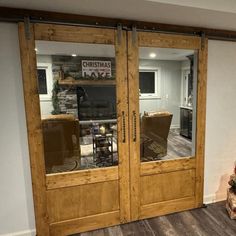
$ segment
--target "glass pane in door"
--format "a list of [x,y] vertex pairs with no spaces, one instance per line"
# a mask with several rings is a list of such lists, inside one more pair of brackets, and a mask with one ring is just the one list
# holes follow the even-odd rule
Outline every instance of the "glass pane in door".
[[36,41],[36,46],[38,77],[39,93],[43,135],[44,143],[44,155],[47,174],[54,173],[80,170],[94,168],[115,166],[118,165],[117,140],[117,123],[116,90],[115,51],[113,45],[56,42],[48,41]]
[[195,154],[196,105],[197,75],[197,53],[192,50],[161,48],[141,47],[139,50],[139,97],[140,119],[140,154],[142,162],[163,160],[180,158],[194,156]]

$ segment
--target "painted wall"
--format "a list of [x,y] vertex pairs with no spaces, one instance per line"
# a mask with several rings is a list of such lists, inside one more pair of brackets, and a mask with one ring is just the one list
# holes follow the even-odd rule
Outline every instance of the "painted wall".
[[[18,231],[18,235],[34,235],[32,230],[35,228],[34,219],[34,213],[32,201],[32,195],[26,127],[21,77],[20,57],[19,53],[17,25],[4,23],[0,23],[0,69],[1,73],[0,77],[0,105],[1,109],[0,122],[0,128],[1,132],[0,139],[0,184],[1,188],[0,201],[0,235],[8,236],[17,235],[13,233]],[[236,61],[236,43],[213,41],[209,41],[209,47],[207,112],[206,141],[205,176],[205,181],[204,194],[205,202],[224,199],[227,185],[228,176],[232,173],[233,165],[236,155],[235,141],[236,139],[236,128],[235,123],[236,111],[235,107],[236,91],[235,67]]]
[[20,56],[18,40],[18,30],[17,25],[13,24],[0,23],[0,101],[1,112],[0,115],[0,182],[1,189],[0,198],[0,235],[9,233],[22,232],[22,235],[31,235],[31,230],[35,228],[34,219],[34,214],[32,196],[31,179],[30,175],[29,160],[25,114],[21,73]]
[[233,172],[233,166],[236,159],[236,127],[235,123],[236,111],[235,103],[236,97],[236,80],[235,76],[236,60],[236,43],[231,42],[209,41],[208,66],[207,100],[206,134],[205,163],[205,182],[204,193],[205,201],[210,202],[225,199],[226,195],[227,182],[231,173]]
[[172,61],[150,60],[140,60],[140,67],[147,67],[160,68],[161,72],[160,74],[161,84],[160,83],[161,89],[161,99],[150,99],[140,100],[140,113],[143,113],[145,111],[170,111],[173,115],[171,127],[180,127],[180,111],[179,107],[181,104],[181,71],[182,63],[179,61]]

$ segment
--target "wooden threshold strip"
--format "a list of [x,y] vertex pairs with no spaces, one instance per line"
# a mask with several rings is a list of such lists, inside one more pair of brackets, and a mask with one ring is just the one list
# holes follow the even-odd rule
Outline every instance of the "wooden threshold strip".
[[194,169],[196,165],[196,158],[192,157],[185,157],[185,158],[169,160],[163,160],[159,161],[147,162],[141,163],[141,176],[145,176],[149,175],[165,173],[176,171],[178,171],[190,169]]
[[114,211],[112,212],[103,213],[99,214],[85,217],[69,220],[63,221],[50,224],[50,235],[55,236],[70,235],[75,233],[79,233],[87,231],[94,230],[100,228],[108,227],[114,225],[119,224],[120,218],[120,216],[119,211]]
[[108,167],[106,168],[102,168],[83,170],[76,171],[70,172],[58,173],[54,174],[50,174],[46,176],[46,185],[48,190],[50,189],[54,189],[58,188],[65,187],[75,186],[88,184],[102,182],[109,181],[118,180],[118,167]]

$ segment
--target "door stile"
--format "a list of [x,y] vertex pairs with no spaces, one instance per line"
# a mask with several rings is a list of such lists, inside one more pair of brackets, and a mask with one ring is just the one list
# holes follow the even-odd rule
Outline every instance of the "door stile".
[[47,212],[47,204],[45,172],[45,167],[43,153],[43,141],[41,125],[40,112],[38,91],[37,87],[36,62],[35,46],[34,33],[34,26],[30,23],[29,30],[30,38],[28,39],[26,38],[25,27],[24,23],[19,23],[19,38],[21,59],[22,75],[24,94],[25,107],[26,117],[29,148],[31,170],[34,205],[36,225],[36,231],[38,236],[50,236]]
[[197,99],[197,122],[196,145],[196,178],[195,201],[195,207],[202,207],[203,203],[203,198],[204,176],[204,164],[205,142],[205,137],[206,115],[206,96],[207,90],[206,92],[207,86],[207,68],[208,46],[208,38],[202,38],[201,47],[199,50],[199,55],[198,78],[198,82],[197,87],[198,85],[197,92],[198,90]]
[[139,79],[138,69],[139,65],[138,46],[138,38],[136,32],[128,32],[128,73],[129,109],[129,131],[130,135],[129,139],[130,147],[130,180],[131,188],[130,186],[131,202],[131,220],[133,221],[139,219],[140,211],[140,128],[139,105],[138,100],[139,102],[139,82],[138,77]]
[[120,222],[125,223],[130,221],[130,181],[129,174],[130,170],[129,161],[129,141],[128,122],[129,124],[128,115],[128,89],[127,66],[127,57],[126,32],[118,28],[115,35],[115,42],[116,58],[117,62],[116,65],[117,87],[116,85],[117,93],[117,107],[118,113],[117,117],[118,121],[118,140],[119,146],[118,144],[119,156],[119,180],[120,202]]

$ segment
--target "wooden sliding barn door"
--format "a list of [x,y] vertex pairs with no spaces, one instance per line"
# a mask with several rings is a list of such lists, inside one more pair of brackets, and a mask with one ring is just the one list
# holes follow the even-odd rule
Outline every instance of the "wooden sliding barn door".
[[[126,33],[121,30],[92,28],[46,24],[34,24],[26,25],[19,23],[19,31],[25,103],[31,164],[37,235],[41,236],[54,235],[67,235],[113,225],[130,221],[129,151],[128,145],[129,139],[127,130],[128,126],[127,66]],[[41,61],[46,61],[49,65],[45,67],[39,67]],[[52,86],[45,80],[51,80]]]
[[38,236],[61,235],[68,235],[141,219],[198,207],[203,204],[203,181],[206,93],[206,76],[207,42],[205,38],[145,32],[126,32],[122,30],[48,24],[27,24],[19,23],[19,32],[25,104],[27,123],[37,234]]
[[[130,161],[131,221],[175,212],[202,206],[203,202],[204,139],[205,135],[206,82],[207,44],[207,40],[196,37],[146,32],[128,32],[128,64],[129,98],[130,144]],[[181,109],[185,109],[191,118],[187,123],[192,140],[181,135]],[[188,68],[191,72],[189,79],[189,94],[181,100],[185,81],[181,81],[181,69],[187,66],[183,64],[188,63]]]

